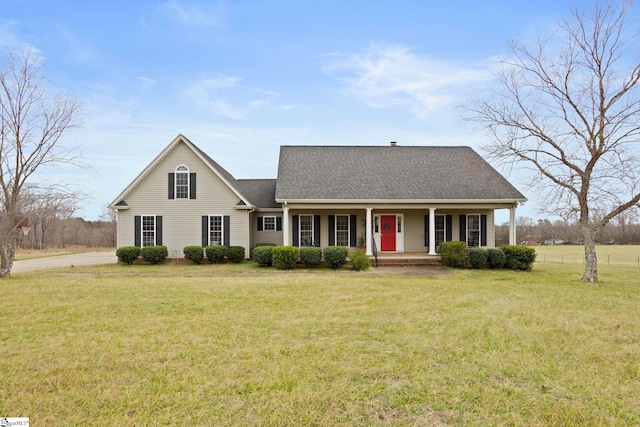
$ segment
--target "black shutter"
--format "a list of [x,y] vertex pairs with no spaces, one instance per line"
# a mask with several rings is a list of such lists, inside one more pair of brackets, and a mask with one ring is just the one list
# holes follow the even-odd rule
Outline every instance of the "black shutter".
[[328,229],[329,227],[328,234],[328,245],[330,246],[334,246],[335,244],[335,215],[329,215],[328,220]]
[[257,231],[262,231],[264,230],[263,223],[263,217],[257,217]]
[[276,231],[282,231],[282,217],[276,217]]
[[141,237],[141,216],[134,216],[134,244],[137,248],[142,246]]
[[357,245],[357,216],[355,215],[350,215],[350,247],[356,247]]
[[156,216],[155,219],[155,232],[156,240],[155,244],[157,245],[161,245],[163,244],[162,225],[162,216]]
[[299,219],[298,215],[293,215],[292,218],[292,245],[295,246],[299,246]]
[[446,215],[445,218],[446,239],[446,241],[452,241],[452,224],[453,220],[452,219],[452,215]]
[[201,221],[201,242],[203,247],[209,246],[209,217],[205,215],[203,215]]
[[459,236],[459,240],[462,241],[466,242],[466,215],[460,215],[459,217],[460,229]]
[[175,197],[175,192],[174,194],[175,188],[175,174],[173,173],[169,173],[168,176],[168,199],[174,199]]
[[424,246],[427,247],[429,246],[429,231],[430,219],[429,215],[424,215],[424,234],[425,238],[424,242]]
[[228,215],[223,217],[223,221],[224,239],[224,245],[228,247],[230,246],[230,215],[229,217]]
[[196,199],[196,173],[190,173],[189,177],[190,181],[190,191],[189,198],[192,199]]
[[320,215],[314,215],[314,240],[313,245],[317,247],[320,247],[321,234],[320,229],[320,223],[321,219]]
[[481,230],[481,239],[480,246],[487,246],[487,215],[481,215],[480,218],[481,226],[480,224]]

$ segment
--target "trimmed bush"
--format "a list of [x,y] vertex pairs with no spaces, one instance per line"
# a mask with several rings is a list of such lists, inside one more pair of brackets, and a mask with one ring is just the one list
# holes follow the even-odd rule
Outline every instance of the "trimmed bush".
[[261,267],[267,267],[272,266],[273,262],[273,255],[272,251],[274,246],[255,246],[253,252],[252,259]]
[[200,264],[204,256],[204,249],[200,246],[187,246],[183,248],[184,258],[188,259],[192,261],[196,264]]
[[168,256],[168,250],[166,246],[162,245],[155,246],[146,246],[140,249],[140,256],[146,261],[152,264],[159,264],[163,263]]
[[469,263],[469,253],[467,250],[466,242],[458,241],[450,241],[446,242],[440,242],[439,249],[442,263],[446,266],[454,268],[465,268]]
[[480,248],[472,248],[468,250],[469,254],[469,261],[472,267],[473,268],[478,269],[482,268],[487,264],[488,258],[488,253],[486,249]]
[[348,251],[347,247],[341,246],[329,246],[324,249],[324,259],[332,268],[336,269],[341,267],[347,262]]
[[491,248],[487,250],[488,256],[488,263],[490,267],[494,269],[499,268],[503,268],[505,264],[506,260],[506,256],[504,252],[500,249]]
[[242,246],[231,246],[227,248],[226,252],[226,256],[231,262],[235,263],[239,263],[244,260],[245,256],[245,248]]
[[531,269],[536,257],[535,249],[526,246],[506,245],[501,247],[501,249],[504,253],[506,257],[505,266],[507,268],[521,270],[529,270]]
[[135,260],[140,256],[140,248],[135,246],[124,246],[116,249],[116,255],[120,261],[129,265],[132,265]]
[[277,245],[273,243],[256,243],[252,251],[251,252],[251,257],[253,257],[253,250],[258,247],[262,247],[266,246],[269,247],[273,247]]
[[299,251],[298,247],[292,246],[276,246],[272,248],[273,262],[273,266],[278,269],[282,270],[286,270],[296,268],[298,257],[299,259]]
[[299,250],[300,258],[301,262],[310,268],[317,267],[321,264],[322,258],[322,249],[318,247],[301,247]]
[[207,246],[205,249],[205,253],[208,260],[210,264],[216,264],[220,263],[225,256],[226,255],[227,247],[223,245],[215,245],[211,246]]
[[367,270],[371,267],[371,262],[365,251],[358,249],[350,256],[350,268],[356,271]]

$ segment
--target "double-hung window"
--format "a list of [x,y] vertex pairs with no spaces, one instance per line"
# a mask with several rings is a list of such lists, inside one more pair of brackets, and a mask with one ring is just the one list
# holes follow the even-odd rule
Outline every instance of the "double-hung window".
[[176,199],[189,199],[189,169],[184,165],[179,165],[175,171],[175,195]]
[[209,218],[209,245],[219,245],[223,244],[224,240],[223,216],[219,215],[210,215]]
[[350,234],[350,228],[349,230],[350,223],[350,219],[349,215],[335,215],[335,234],[336,232],[335,241],[337,246],[349,246],[350,244],[349,240]]
[[275,231],[276,229],[276,220],[275,216],[267,216],[263,217],[263,230],[266,231]]
[[467,245],[470,247],[480,247],[481,229],[481,220],[480,215],[476,214],[467,215]]
[[436,247],[447,239],[446,232],[446,215],[435,215],[435,241]]
[[153,215],[142,215],[142,225],[141,229],[142,237],[141,241],[143,246],[151,246],[156,245],[156,217]]
[[299,232],[300,246],[314,246],[313,215],[299,215]]

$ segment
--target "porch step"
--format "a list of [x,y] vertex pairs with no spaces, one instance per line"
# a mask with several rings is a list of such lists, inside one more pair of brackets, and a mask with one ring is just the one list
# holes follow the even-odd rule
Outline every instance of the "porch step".
[[[395,257],[391,258],[383,257],[378,257],[378,267],[394,267],[417,266],[442,266],[441,260],[437,257],[421,258],[399,258]],[[371,257],[372,264],[375,265],[375,259]]]

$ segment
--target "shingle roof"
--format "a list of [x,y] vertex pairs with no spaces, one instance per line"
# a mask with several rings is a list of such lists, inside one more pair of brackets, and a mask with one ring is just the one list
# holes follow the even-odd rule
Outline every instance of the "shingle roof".
[[240,193],[247,198],[252,205],[258,208],[280,208],[282,204],[275,202],[275,197],[276,179],[239,179],[235,181],[236,187]]
[[279,201],[292,200],[485,200],[525,201],[525,197],[470,147],[429,146],[281,146],[275,199]]

